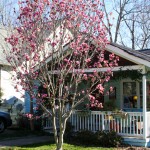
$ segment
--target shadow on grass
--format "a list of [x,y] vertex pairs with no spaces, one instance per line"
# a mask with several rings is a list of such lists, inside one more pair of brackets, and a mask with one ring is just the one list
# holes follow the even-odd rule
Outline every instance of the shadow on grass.
[[41,130],[42,131],[33,131],[26,129],[22,129],[17,128],[13,129],[8,129],[4,131],[4,132],[0,134],[0,140],[12,139],[24,137],[31,136],[38,136],[47,135],[49,134],[45,132]]
[[49,135],[49,139],[50,141],[49,142],[45,142],[32,144],[24,145],[20,147],[24,148],[35,148],[41,146],[49,146],[53,144],[55,144],[54,137],[51,135]]

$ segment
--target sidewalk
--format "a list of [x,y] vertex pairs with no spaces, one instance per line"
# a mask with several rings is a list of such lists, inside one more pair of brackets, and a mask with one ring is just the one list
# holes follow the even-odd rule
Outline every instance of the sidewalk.
[[39,143],[50,142],[50,138],[52,137],[48,136],[25,136],[27,137],[22,137],[14,139],[12,139],[4,140],[0,141],[0,148],[7,146],[21,146],[31,144]]

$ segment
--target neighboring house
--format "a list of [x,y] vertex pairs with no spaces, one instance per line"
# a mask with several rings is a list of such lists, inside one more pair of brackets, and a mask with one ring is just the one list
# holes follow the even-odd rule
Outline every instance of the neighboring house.
[[12,76],[13,72],[12,67],[7,61],[5,58],[5,54],[3,52],[3,47],[6,47],[4,40],[4,39],[7,35],[7,32],[3,26],[0,26],[0,88],[2,93],[2,97],[0,97],[1,101],[2,101],[2,105],[0,106],[0,110],[7,111],[9,111],[12,117],[13,121],[14,124],[15,122],[15,118],[17,114],[17,112],[21,107],[21,105],[24,106],[24,98],[21,98],[22,94],[21,94],[14,89],[14,85],[12,80]]
[[[114,75],[112,79],[105,85],[109,87],[111,86],[115,88],[109,95],[105,95],[103,98],[104,112],[103,109],[98,111],[91,110],[90,112],[76,111],[70,116],[70,121],[74,127],[75,131],[84,130],[98,131],[99,130],[114,130],[120,135],[124,138],[124,142],[133,145],[148,147],[150,147],[150,121],[149,123],[150,115],[150,74],[149,76],[150,70],[150,49],[137,51],[121,46],[117,44],[109,44],[106,48],[106,58],[109,53],[113,53],[120,57],[120,62],[119,60],[118,66],[113,68]],[[103,72],[108,71],[108,68],[100,68],[96,71]],[[50,125],[48,121],[44,129],[48,129]],[[85,69],[85,72],[91,72],[94,68],[89,69]],[[118,111],[115,111],[112,107],[113,105],[116,110],[116,106]],[[109,107],[105,108],[108,104],[109,102]]]

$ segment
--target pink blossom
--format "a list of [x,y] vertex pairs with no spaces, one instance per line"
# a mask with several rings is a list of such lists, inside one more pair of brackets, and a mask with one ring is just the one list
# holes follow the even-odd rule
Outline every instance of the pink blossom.
[[113,91],[113,87],[111,85],[110,90],[111,93]]
[[46,94],[42,94],[42,98],[45,98],[49,95]]
[[64,62],[68,62],[69,60],[65,58],[64,61]]
[[55,109],[59,109],[59,106],[57,105],[55,105]]
[[95,97],[93,95],[89,95],[89,97],[91,101],[95,100]]
[[87,74],[83,74],[83,79],[86,80],[88,79]]
[[110,54],[109,56],[109,60],[113,60],[115,57],[115,55],[114,54]]
[[68,90],[68,86],[63,87],[67,90]]
[[96,89],[98,89],[100,93],[103,93],[104,91],[104,86],[103,88],[102,84],[98,84],[96,87]]
[[106,76],[105,80],[107,83],[110,79],[110,76]]
[[25,115],[27,116],[25,117],[28,117],[30,120],[33,116],[34,115],[29,113]]
[[91,62],[91,58],[89,58],[84,61],[87,63]]
[[112,74],[112,71],[110,67],[108,70],[107,68],[107,74],[110,75]]
[[76,61],[76,64],[79,65],[81,63],[78,61]]
[[55,44],[57,43],[53,42],[51,43],[52,47],[55,47],[57,45]]
[[81,93],[84,94],[85,92],[83,89]]

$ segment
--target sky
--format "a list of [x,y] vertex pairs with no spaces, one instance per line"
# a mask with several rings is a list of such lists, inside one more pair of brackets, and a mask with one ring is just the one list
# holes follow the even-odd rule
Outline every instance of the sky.
[[[14,8],[15,8],[17,13],[18,8],[18,1],[20,0],[0,0],[0,12],[2,7],[3,8],[4,6],[8,7],[4,9],[4,10],[8,17],[12,19],[11,20],[15,21],[17,19],[13,16],[17,16],[12,12],[14,12]],[[110,18],[110,22],[112,25],[112,29],[111,31],[114,38],[114,33],[116,29],[116,24],[118,15],[114,9],[112,9],[116,6],[114,5],[118,6],[117,10],[118,8],[119,10],[119,6],[115,3],[117,3],[117,0],[105,0],[105,2],[107,10],[109,13],[110,15],[110,12],[113,12]],[[127,29],[126,25],[123,23],[122,22],[120,29],[121,27],[121,33],[123,36],[123,41],[125,41],[124,43],[128,44],[125,46],[131,47],[129,46],[132,46],[128,43],[130,43],[130,39],[131,37],[130,33]],[[136,33],[137,34],[138,32],[138,35],[136,35],[141,37],[140,33],[139,28],[136,29],[138,29]],[[146,1],[148,2],[147,6],[150,6],[150,4],[149,0],[143,0],[141,1]],[[119,42],[121,41],[119,36],[118,38]],[[127,9],[131,9],[129,6]],[[141,0],[137,0],[139,1]]]

